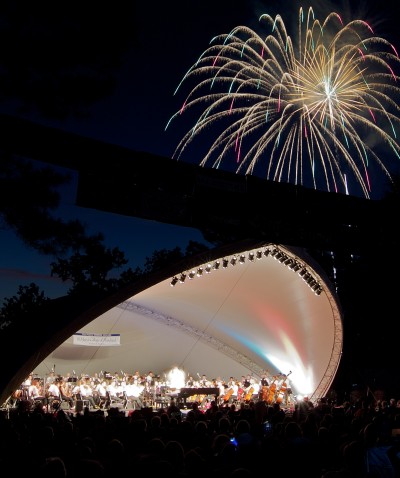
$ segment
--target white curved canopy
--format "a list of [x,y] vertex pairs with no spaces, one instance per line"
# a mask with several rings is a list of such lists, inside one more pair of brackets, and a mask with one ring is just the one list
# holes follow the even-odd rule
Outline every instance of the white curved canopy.
[[[98,341],[101,334],[117,334],[121,345],[77,345],[72,337],[51,353],[35,372],[45,376],[55,365],[58,374],[70,372],[93,374],[100,371],[133,373],[137,370],[144,374],[151,370],[157,375],[164,375],[176,366],[193,376],[206,374],[209,379],[217,377],[227,380],[232,376],[239,378],[243,375],[253,374],[257,378],[265,369],[270,375],[291,373],[290,380],[294,394],[306,395],[315,400],[325,395],[337,371],[342,349],[342,323],[337,300],[325,278],[301,251],[282,246],[268,245],[258,249],[242,251],[227,257],[228,266],[223,268],[223,259],[196,266],[192,281],[188,276],[191,271],[185,271],[186,277],[183,283],[178,280],[175,286],[171,287],[171,278],[137,294],[94,320],[78,332],[85,334],[94,334]],[[201,277],[196,274],[200,266],[203,270]],[[295,272],[295,265],[304,266]],[[236,258],[236,265],[231,264],[232,258]],[[215,269],[216,261],[221,265]],[[211,272],[206,271],[208,264]],[[244,262],[240,263],[241,254]]]

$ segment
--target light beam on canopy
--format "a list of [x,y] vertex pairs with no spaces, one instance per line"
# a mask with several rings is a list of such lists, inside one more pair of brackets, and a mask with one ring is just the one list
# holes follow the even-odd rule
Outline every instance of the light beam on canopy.
[[[40,364],[35,372],[44,376],[56,363],[57,373],[65,374],[74,370],[78,373],[93,374],[100,371],[123,371],[129,373],[139,370],[143,375],[150,371],[162,376],[174,367],[184,370],[188,375],[205,374],[209,378],[221,377],[227,381],[230,376],[239,377],[250,374],[258,378],[264,370],[271,375],[291,372],[290,381],[294,394],[307,396],[314,401],[326,394],[335,376],[341,358],[343,337],[342,321],[339,303],[333,288],[323,272],[302,249],[278,245],[267,244],[252,250],[239,250],[234,253],[180,272],[176,277],[185,279],[176,281],[169,278],[137,294],[101,315],[77,332],[85,334],[120,334],[120,344],[115,346],[90,346],[74,345],[72,336],[55,350]],[[196,274],[199,269],[209,271],[205,274]],[[227,267],[218,267],[226,262]]]

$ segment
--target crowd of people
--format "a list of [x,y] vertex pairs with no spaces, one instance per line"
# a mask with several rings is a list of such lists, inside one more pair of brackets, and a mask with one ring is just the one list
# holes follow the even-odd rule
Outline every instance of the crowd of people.
[[249,477],[260,473],[266,476],[322,478],[359,478],[400,477],[400,401],[361,399],[353,403],[334,404],[323,398],[314,404],[309,401],[298,401],[292,411],[283,409],[278,402],[270,405],[263,401],[235,404],[211,402],[209,409],[201,410],[196,402],[184,413],[172,399],[168,405],[159,409],[145,408],[133,410],[127,415],[117,408],[107,411],[85,409],[82,414],[68,414],[61,409],[46,414],[42,408],[4,410],[0,417],[0,466],[5,476],[25,476],[34,473],[44,477],[76,477],[155,476],[162,475],[182,477]]

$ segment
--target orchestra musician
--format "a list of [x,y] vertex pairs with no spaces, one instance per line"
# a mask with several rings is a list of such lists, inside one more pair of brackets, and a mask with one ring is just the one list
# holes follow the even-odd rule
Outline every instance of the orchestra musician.
[[41,406],[45,406],[47,404],[47,400],[43,392],[42,385],[41,387],[39,379],[32,379],[31,385],[29,386],[28,390],[28,394],[29,398],[33,403],[35,405],[40,404]]
[[58,385],[58,379],[57,381],[51,382],[48,387],[47,390],[47,396],[50,398],[54,399],[61,400],[61,394]]
[[32,384],[33,374],[31,373],[22,383],[22,389],[27,388]]
[[106,385],[107,387],[106,381],[101,381],[99,380],[97,384],[95,386],[93,390],[93,397],[95,402],[97,406],[102,407],[106,403],[107,399],[107,394]]
[[268,401],[269,393],[269,381],[266,373],[264,372],[261,376],[259,391],[259,400],[262,400],[266,402]]
[[[127,397],[133,399],[142,397],[143,403],[147,403],[147,399],[152,399],[155,403],[156,397],[166,392],[162,389],[171,384],[166,381],[160,381],[160,376],[150,371],[142,377],[137,370],[132,376],[121,371],[122,381],[117,382],[109,372],[82,376],[78,382],[74,371],[73,376],[68,372],[64,377],[55,375],[53,371],[41,381],[35,374],[31,373],[11,396],[14,400],[25,399],[32,403],[41,403],[47,406],[53,400],[67,401],[72,409],[76,398],[88,400],[92,408],[100,408],[101,404],[108,403],[108,398],[112,398],[114,402],[126,403]],[[269,404],[277,403],[288,406],[297,400],[293,396],[288,376],[292,373],[283,374],[279,373],[272,377],[264,371],[259,378],[255,379],[252,375],[242,375],[241,381],[231,376],[227,382],[220,377],[210,381],[205,374],[201,375],[197,373],[199,380],[195,380],[191,374],[186,381],[184,387],[206,388],[211,387],[219,389],[219,404],[261,400]],[[115,375],[120,377],[116,371]],[[75,396],[79,393],[80,397]],[[56,385],[57,389],[52,385]]]
[[71,410],[74,406],[74,401],[72,397],[71,391],[66,381],[61,377],[59,381],[58,382],[58,386],[60,394],[61,401],[64,401],[68,403]]
[[250,381],[250,386],[252,390],[252,394],[251,399],[253,400],[257,400],[259,396],[260,387],[260,383],[258,382],[253,378],[251,378]]
[[227,384],[227,386],[224,392],[223,399],[224,403],[231,403],[237,400],[238,390],[238,385],[235,379],[231,376]]
[[48,399],[48,403],[51,404],[53,408],[57,408],[60,406],[61,402],[61,395],[60,390],[58,385],[59,383],[59,378],[57,378],[53,381],[49,382],[49,384],[47,390],[46,395]]
[[55,382],[56,378],[54,370],[51,370],[51,371],[47,377],[45,382],[45,386],[47,389],[50,385],[51,384]]
[[99,408],[99,407],[95,402],[93,396],[91,387],[87,384],[86,378],[81,378],[77,383],[76,387],[73,390],[73,394],[76,396],[80,395],[83,401],[84,400],[88,400],[92,408]]
[[261,387],[266,386],[267,386],[268,388],[269,384],[268,378],[266,373],[263,373],[261,377],[260,385]]
[[115,402],[122,402],[120,394],[121,393],[118,385],[115,380],[111,380],[107,385],[106,390],[108,393],[111,399]]
[[216,380],[216,386],[219,390],[219,398],[222,403],[223,399],[223,398],[226,392],[226,385],[224,381],[219,377]]

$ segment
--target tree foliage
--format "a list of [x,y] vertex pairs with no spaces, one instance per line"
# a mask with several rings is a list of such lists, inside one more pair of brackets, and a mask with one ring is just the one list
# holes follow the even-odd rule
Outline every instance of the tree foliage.
[[41,253],[51,255],[61,255],[66,253],[72,248],[86,240],[85,227],[81,222],[76,220],[66,221],[59,218],[54,215],[60,204],[60,198],[59,187],[70,182],[70,176],[64,172],[60,172],[49,166],[39,166],[30,161],[1,154],[0,159],[0,218],[3,227],[11,228],[14,232],[25,244]]
[[0,310],[0,330],[12,324],[17,317],[20,321],[31,318],[35,311],[39,311],[42,306],[47,303],[50,299],[46,297],[44,292],[40,290],[36,284],[32,283],[28,286],[19,286],[16,296],[10,298],[6,298],[3,306]]
[[[4,227],[10,227],[26,245],[40,253],[55,258],[50,267],[51,275],[59,278],[63,282],[71,284],[67,294],[79,295],[96,293],[105,294],[114,292],[130,284],[146,274],[160,270],[187,257],[206,250],[207,246],[191,240],[184,252],[179,246],[169,250],[165,249],[157,250],[151,256],[146,258],[144,268],[130,268],[124,252],[117,247],[106,247],[102,233],[88,235],[84,224],[77,220],[65,221],[55,216],[60,202],[59,187],[69,181],[69,176],[59,172],[48,166],[40,166],[29,161],[3,156],[0,162],[0,218]],[[38,310],[48,299],[35,283],[28,286],[20,286],[16,296],[6,299],[0,311],[0,326],[4,327],[10,324],[13,318],[26,317],[30,314],[37,314]]]

